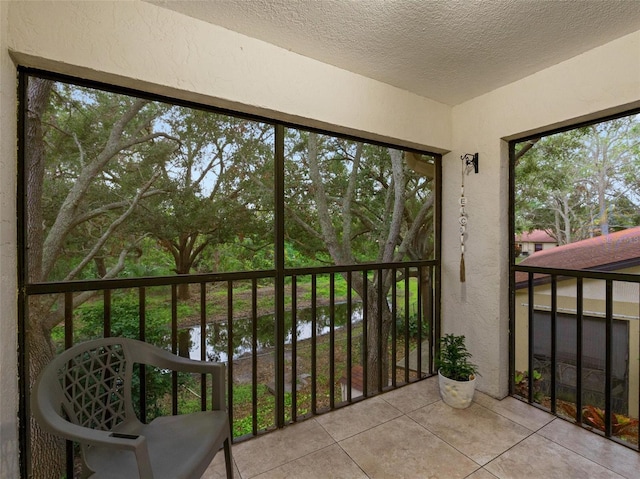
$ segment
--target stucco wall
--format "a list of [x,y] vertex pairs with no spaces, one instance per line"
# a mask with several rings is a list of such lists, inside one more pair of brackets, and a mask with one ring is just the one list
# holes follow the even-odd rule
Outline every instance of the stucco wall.
[[315,127],[331,126],[331,130],[362,135],[370,139],[390,140],[414,147],[431,146],[439,151],[450,150],[450,107],[367,78],[299,55],[255,39],[142,2],[19,2],[11,4],[10,47],[17,62],[25,65],[108,82],[170,96],[296,122]]
[[18,383],[16,369],[17,358],[16,247],[15,181],[16,149],[16,107],[15,70],[7,51],[8,15],[8,5],[4,2],[0,2],[0,285],[0,376],[0,478],[18,478],[18,447],[17,433]]
[[[478,389],[497,397],[508,394],[508,246],[508,145],[506,140],[594,118],[640,106],[640,35],[639,31],[472,100],[453,108],[453,151],[443,158],[443,270],[442,295],[443,331],[467,335],[470,350],[481,367]],[[479,174],[472,173],[465,178],[465,194],[467,198],[468,234],[465,258],[466,283],[459,282],[459,234],[457,220],[459,207],[461,154],[479,152]]]

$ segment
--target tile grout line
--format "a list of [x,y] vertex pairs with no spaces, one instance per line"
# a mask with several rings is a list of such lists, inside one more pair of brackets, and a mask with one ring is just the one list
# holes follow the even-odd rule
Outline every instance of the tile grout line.
[[[537,430],[535,434],[541,438],[547,440],[568,451],[581,457],[586,460],[591,462],[621,477],[625,478],[626,476],[614,470],[609,466],[598,462],[597,457],[595,459],[590,457],[585,456],[584,454],[572,448],[553,439],[545,436],[539,433],[542,429],[553,422],[558,421],[562,421],[566,423],[571,426],[578,428],[591,434],[594,434],[584,428],[559,417],[555,417],[553,421],[551,421],[544,426]],[[610,439],[602,438],[608,441]],[[618,445],[621,447],[626,447],[622,445]]]
[[[567,424],[578,428],[583,431],[588,431],[587,429],[576,424],[559,416],[552,416],[550,420],[533,431],[534,434],[559,446],[566,450],[571,452],[620,476],[625,477],[621,474],[596,460],[586,456],[580,452],[571,448],[571,447],[563,444],[545,436],[539,433],[546,427],[557,421],[562,421]],[[486,408],[512,421],[530,430],[529,428],[505,416],[498,411],[491,408]],[[546,411],[530,405],[523,401],[516,399],[520,402],[536,409],[537,410],[550,414]],[[621,445],[622,447],[626,446]]]

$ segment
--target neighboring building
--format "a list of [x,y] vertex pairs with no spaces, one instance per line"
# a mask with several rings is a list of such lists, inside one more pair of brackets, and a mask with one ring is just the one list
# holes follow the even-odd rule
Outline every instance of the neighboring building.
[[[640,293],[638,283],[614,282],[613,291],[613,346],[612,350],[613,396],[613,407],[618,412],[638,417],[639,366],[640,358],[633,351],[638,351],[640,313],[638,303]],[[604,236],[600,236],[539,252],[522,261],[521,265],[568,269],[583,269],[625,273],[640,274],[640,226]],[[598,404],[604,397],[605,343],[605,280],[583,280],[583,378],[585,394],[584,403]],[[557,362],[556,378],[558,385],[558,397],[562,399],[575,393],[576,365],[576,279],[558,277],[557,286]],[[549,276],[535,275],[534,280],[535,287],[534,306],[534,368],[543,371],[548,367],[551,352],[550,337],[551,284]],[[516,276],[516,370],[525,372],[528,368],[528,273],[518,272]]]
[[552,248],[558,246],[557,240],[551,236],[544,230],[534,230],[530,232],[524,232],[521,234],[516,236],[515,243],[516,241],[516,248],[520,248],[520,255],[527,256],[536,252]]

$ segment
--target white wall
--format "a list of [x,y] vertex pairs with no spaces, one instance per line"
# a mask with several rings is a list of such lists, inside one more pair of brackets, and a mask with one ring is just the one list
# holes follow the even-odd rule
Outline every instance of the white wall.
[[11,13],[9,47],[14,51],[13,56],[21,64],[103,81],[175,97],[320,127],[327,125],[346,133],[364,134],[367,138],[383,140],[396,139],[408,146],[422,147],[431,145],[441,151],[450,149],[450,107],[326,64],[321,63],[255,39],[142,2],[16,2],[11,4]]
[[15,199],[16,179],[16,93],[15,70],[7,51],[8,17],[8,4],[0,1],[0,233],[0,309],[0,478],[18,478],[18,451],[17,426],[18,395],[17,362],[17,339],[16,226]]
[[[453,151],[443,158],[443,272],[442,295],[443,331],[467,335],[470,350],[481,367],[478,389],[497,397],[508,394],[508,246],[508,149],[506,140],[594,118],[640,106],[640,35],[639,31],[453,108]],[[466,283],[459,282],[459,233],[457,224],[460,183],[461,154],[479,152],[479,174],[465,177],[465,195],[468,200],[468,237],[465,257]]]

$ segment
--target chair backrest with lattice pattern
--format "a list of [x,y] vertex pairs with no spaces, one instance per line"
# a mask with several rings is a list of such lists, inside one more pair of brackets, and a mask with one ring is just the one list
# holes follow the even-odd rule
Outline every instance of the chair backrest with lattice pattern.
[[124,422],[136,419],[132,406],[131,395],[131,386],[133,367],[133,362],[128,356],[126,346],[115,337],[101,340],[88,342],[67,351],[56,358],[57,382],[62,392],[62,405],[70,421],[78,425],[98,430],[111,430]]

